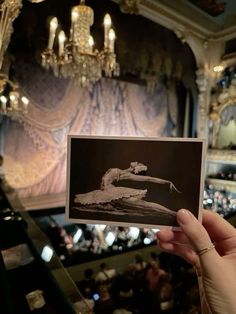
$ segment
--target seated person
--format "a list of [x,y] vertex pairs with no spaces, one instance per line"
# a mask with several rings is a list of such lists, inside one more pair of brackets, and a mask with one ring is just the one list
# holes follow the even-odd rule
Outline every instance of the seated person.
[[159,281],[161,277],[167,275],[167,274],[164,270],[160,268],[159,263],[158,261],[152,261],[150,264],[150,266],[147,271],[146,275],[146,279],[148,284],[149,291],[151,292],[156,290],[158,286]]
[[100,298],[96,301],[94,310],[95,314],[112,314],[115,309],[115,304],[111,296],[107,287],[107,286],[102,284],[102,285],[99,286],[98,291]]
[[95,277],[96,282],[100,283],[107,282],[111,281],[116,275],[116,270],[114,269],[108,269],[106,263],[101,263],[100,266],[100,271]]
[[96,291],[97,293],[96,287],[96,283],[93,275],[93,270],[90,268],[89,268],[84,271],[84,279],[79,282],[78,285],[79,288],[84,297],[86,296],[90,298],[92,298],[93,295]]

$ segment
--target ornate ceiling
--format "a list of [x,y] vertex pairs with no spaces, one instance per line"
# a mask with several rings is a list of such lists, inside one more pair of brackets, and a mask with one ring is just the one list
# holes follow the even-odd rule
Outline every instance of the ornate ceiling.
[[[235,19],[236,15],[236,0],[180,0],[176,1],[170,0],[140,0],[140,11],[144,12],[150,16],[153,15],[149,10],[153,10],[160,21],[165,21],[170,24],[169,20],[174,23],[183,25],[187,27],[189,31],[192,31],[202,37],[205,37],[220,40],[224,39],[226,35],[229,37],[235,37],[236,29]],[[213,16],[206,11],[214,11],[208,7],[206,3],[211,3],[216,11],[214,14],[216,14],[218,5],[219,15]],[[219,4],[223,2],[225,3],[221,10]],[[112,0],[118,2],[122,0]],[[131,0],[123,0],[127,2]]]
[[191,3],[195,5],[202,10],[208,14],[214,17],[215,17],[225,12],[225,10],[226,2],[214,0],[187,0]]

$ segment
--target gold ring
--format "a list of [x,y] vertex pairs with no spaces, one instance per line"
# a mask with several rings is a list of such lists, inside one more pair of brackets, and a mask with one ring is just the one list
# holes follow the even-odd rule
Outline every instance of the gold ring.
[[215,246],[216,245],[212,244],[211,245],[207,247],[196,252],[198,255],[199,256],[200,256],[206,253],[215,248]]

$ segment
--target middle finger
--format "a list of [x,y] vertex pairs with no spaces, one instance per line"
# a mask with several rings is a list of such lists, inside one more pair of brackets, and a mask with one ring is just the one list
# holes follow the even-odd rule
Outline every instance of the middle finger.
[[185,235],[184,233],[180,231],[176,231],[169,229],[161,229],[156,235],[158,240],[162,241],[163,242],[168,242],[181,244],[186,245],[190,247],[192,247],[189,240]]

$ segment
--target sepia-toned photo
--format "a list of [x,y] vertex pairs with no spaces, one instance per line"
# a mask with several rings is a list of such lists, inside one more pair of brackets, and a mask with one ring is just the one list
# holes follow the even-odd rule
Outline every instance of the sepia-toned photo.
[[205,144],[202,140],[192,139],[160,138],[129,138],[74,136],[69,135],[68,140],[67,183],[67,194],[66,217],[73,222],[86,223],[100,223],[151,227],[164,226],[177,227],[176,211],[181,208],[187,208],[200,219],[199,207],[201,207],[202,201],[204,169]]

